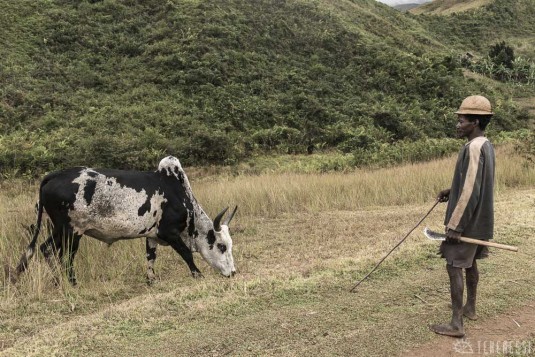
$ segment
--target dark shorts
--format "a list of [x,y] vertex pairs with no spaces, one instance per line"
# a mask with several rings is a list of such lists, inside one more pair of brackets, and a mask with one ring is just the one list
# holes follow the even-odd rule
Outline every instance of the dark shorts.
[[444,242],[440,244],[439,255],[446,259],[448,265],[459,268],[468,268],[472,267],[474,259],[483,259],[488,257],[489,252],[487,246],[473,244],[462,242],[458,244],[452,244]]

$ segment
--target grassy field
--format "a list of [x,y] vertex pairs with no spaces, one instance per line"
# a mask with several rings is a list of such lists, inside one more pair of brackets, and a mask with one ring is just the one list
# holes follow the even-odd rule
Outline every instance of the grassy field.
[[[34,258],[28,271],[15,286],[4,282],[0,292],[0,356],[175,355],[274,355],[387,356],[396,355],[438,337],[428,331],[427,324],[449,320],[449,287],[443,261],[436,256],[437,244],[424,239],[419,228],[354,294],[348,291],[387,252],[404,236],[432,205],[437,190],[448,187],[455,157],[426,163],[385,169],[326,174],[268,174],[253,176],[201,176],[200,171],[190,175],[195,194],[207,212],[213,216],[224,206],[238,204],[240,208],[231,228],[238,275],[227,280],[213,271],[196,255],[196,262],[206,278],[194,281],[182,260],[169,247],[160,247],[155,269],[160,281],[149,288],[145,283],[144,240],[120,242],[109,247],[93,239],[84,238],[75,262],[79,285],[74,288],[64,282],[54,287],[52,273],[41,257]],[[533,269],[535,205],[535,169],[529,166],[509,148],[497,150],[496,241],[519,246],[520,253],[493,250],[490,258],[480,264],[482,273],[479,303],[481,321],[535,300],[532,284],[535,274]],[[33,222],[37,188],[25,182],[0,182],[0,262],[13,266],[30,240],[22,227]],[[445,205],[439,205],[425,223],[436,230],[441,228]],[[468,322],[468,332],[474,323]]]

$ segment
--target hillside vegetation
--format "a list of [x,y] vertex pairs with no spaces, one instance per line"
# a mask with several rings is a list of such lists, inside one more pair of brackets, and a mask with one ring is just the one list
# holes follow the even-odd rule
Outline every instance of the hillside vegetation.
[[431,16],[418,16],[419,21],[426,26],[427,30],[436,35],[445,45],[479,53],[487,54],[489,46],[501,41],[505,41],[513,46],[519,55],[528,56],[533,60],[535,56],[535,23],[532,19],[535,15],[535,3],[531,0],[476,0],[472,1],[454,0],[436,0],[410,11],[414,13],[423,14]]
[[[234,164],[258,155],[334,151],[356,158],[350,165],[362,165],[362,157],[370,157],[394,142],[403,147],[417,142],[426,159],[426,138],[447,139],[453,134],[453,111],[465,95],[485,92],[495,103],[496,115],[491,128],[495,133],[525,127],[527,115],[512,102],[514,91],[491,82],[464,79],[456,51],[448,47],[456,41],[476,49],[480,33],[463,32],[461,25],[451,30],[437,18],[406,15],[373,0],[343,1],[258,0],[252,1],[160,1],[100,0],[76,1],[58,0],[42,2],[0,0],[2,7],[0,49],[0,175],[32,174],[79,164],[122,168],[153,169],[162,156],[172,153],[187,165]],[[510,31],[507,27],[522,10],[529,15],[535,6],[519,0],[516,12],[507,12],[505,21],[494,22],[493,35]],[[451,141],[438,142],[438,157],[452,150]],[[527,36],[534,32],[531,24],[522,33]],[[474,17],[474,26],[479,29],[481,17]]]
[[435,0],[425,4],[411,10],[411,13],[418,14],[431,14],[446,15],[480,8],[481,6],[486,5],[493,2],[493,0],[472,0],[468,1],[464,0]]

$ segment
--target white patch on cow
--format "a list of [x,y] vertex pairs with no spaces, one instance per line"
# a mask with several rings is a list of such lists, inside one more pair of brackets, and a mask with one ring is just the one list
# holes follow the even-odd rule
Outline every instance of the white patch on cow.
[[[235,273],[235,269],[232,252],[233,244],[230,234],[228,225],[221,225],[221,229],[219,232],[215,232],[216,239],[213,250],[214,250],[213,254],[215,262],[213,266],[221,271],[224,276],[229,276]],[[217,245],[222,244],[226,247],[226,251],[222,254]]]
[[[78,234],[86,234],[110,244],[120,239],[142,237],[156,237],[158,223],[162,215],[162,205],[166,200],[162,193],[156,193],[149,198],[145,190],[139,192],[132,188],[122,186],[112,177],[107,177],[91,169],[83,169],[80,174],[73,182],[79,184],[73,209],[68,212],[74,232]],[[84,197],[86,185],[95,183],[94,193],[89,204]],[[140,216],[138,211],[150,198],[150,209]]]

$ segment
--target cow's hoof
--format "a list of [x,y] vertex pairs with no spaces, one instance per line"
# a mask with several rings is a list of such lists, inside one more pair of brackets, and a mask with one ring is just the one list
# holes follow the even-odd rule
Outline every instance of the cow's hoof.
[[5,281],[9,281],[11,284],[15,284],[17,281],[17,275],[13,269],[7,264],[4,264],[4,271]]
[[193,278],[197,279],[204,278],[204,277],[200,271],[193,271],[191,272],[193,277]]
[[147,285],[151,286],[152,285],[156,282],[157,278],[154,272],[154,270],[150,269],[148,269],[147,274]]

